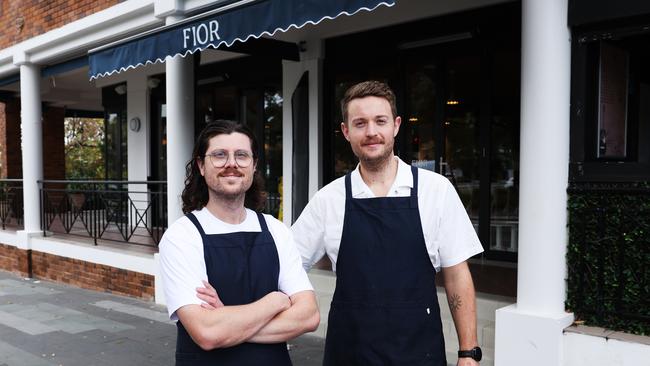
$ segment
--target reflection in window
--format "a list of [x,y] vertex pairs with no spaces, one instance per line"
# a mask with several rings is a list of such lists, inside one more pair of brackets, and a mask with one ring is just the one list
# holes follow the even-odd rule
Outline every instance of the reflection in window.
[[126,110],[114,113],[108,112],[105,122],[105,135],[106,141],[105,145],[106,149],[105,155],[106,169],[106,179],[111,180],[126,180],[128,176],[127,139],[127,131]]
[[263,138],[264,162],[263,171],[265,179],[267,198],[267,203],[265,212],[274,216],[282,220],[282,154],[282,111],[283,99],[278,88],[269,88],[264,91],[264,127]]
[[592,95],[586,99],[588,108],[586,115],[589,138],[585,145],[588,157],[597,160],[637,162],[647,161],[650,155],[646,144],[641,143],[648,134],[650,127],[650,71],[647,66],[650,62],[650,51],[647,46],[650,41],[650,35],[644,34],[621,39],[614,39],[586,44],[591,74],[587,78],[593,82],[590,88]]
[[519,60],[516,54],[499,52],[494,54],[493,66],[494,70],[492,117],[490,128],[491,149],[490,170],[490,219],[490,249],[496,251],[517,252],[518,224],[519,170],[519,80],[518,74],[519,66]]

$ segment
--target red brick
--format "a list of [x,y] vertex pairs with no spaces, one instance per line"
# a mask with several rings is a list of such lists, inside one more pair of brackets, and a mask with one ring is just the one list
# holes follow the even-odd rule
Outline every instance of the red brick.
[[[73,1],[59,0],[43,1],[3,0],[0,9],[0,24],[4,25],[0,30],[0,49],[6,48],[14,44],[36,36],[57,28],[88,15],[112,6],[120,2],[120,0],[91,0]],[[24,20],[24,24],[21,30],[17,29],[16,22],[21,16]]]

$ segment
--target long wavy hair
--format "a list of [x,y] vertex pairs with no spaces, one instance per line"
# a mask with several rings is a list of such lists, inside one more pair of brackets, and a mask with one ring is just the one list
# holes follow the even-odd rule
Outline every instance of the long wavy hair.
[[[203,176],[201,174],[198,163],[205,160],[205,155],[208,148],[210,139],[218,135],[224,134],[241,133],[247,136],[251,142],[251,148],[253,155],[253,163],[257,164],[259,156],[259,146],[256,137],[247,126],[234,121],[226,120],[218,120],[213,122],[208,123],[199,135],[195,144],[191,159],[186,165],[185,187],[182,193],[182,199],[183,203],[182,210],[186,214],[192,211],[202,209],[208,202],[209,198],[208,187]],[[253,210],[259,211],[263,208],[266,198],[266,193],[264,190],[264,181],[259,171],[255,169],[251,186],[246,192],[244,206]]]

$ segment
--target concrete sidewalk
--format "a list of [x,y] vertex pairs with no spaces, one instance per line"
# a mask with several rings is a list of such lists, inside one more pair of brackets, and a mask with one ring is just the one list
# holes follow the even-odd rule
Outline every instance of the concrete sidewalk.
[[[17,277],[12,274],[0,271],[0,366],[96,366],[121,365],[125,366],[174,365],[176,328],[173,322],[169,321],[164,307],[149,302],[42,281]],[[321,366],[324,339],[306,335],[289,342],[290,355],[295,366]]]

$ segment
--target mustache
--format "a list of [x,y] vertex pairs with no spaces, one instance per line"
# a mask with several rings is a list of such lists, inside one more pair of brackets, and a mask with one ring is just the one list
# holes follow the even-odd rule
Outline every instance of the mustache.
[[380,144],[384,144],[384,140],[380,138],[372,138],[364,140],[361,143],[361,145]]
[[238,170],[233,168],[227,168],[227,169],[219,173],[218,176],[234,175],[240,177],[244,175]]

